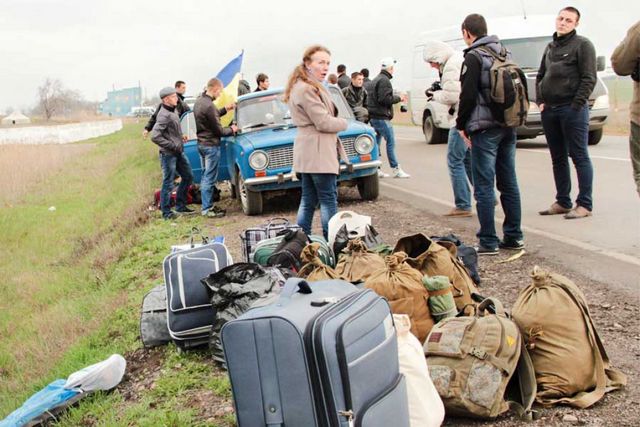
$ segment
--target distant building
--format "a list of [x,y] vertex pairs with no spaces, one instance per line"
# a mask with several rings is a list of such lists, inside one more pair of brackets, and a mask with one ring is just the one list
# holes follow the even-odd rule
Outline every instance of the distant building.
[[24,115],[19,112],[14,112],[8,116],[3,118],[0,123],[4,126],[7,126],[19,124],[27,124],[31,123],[30,119]]
[[140,87],[132,87],[108,92],[106,100],[100,104],[99,111],[103,114],[115,116],[125,116],[131,111],[133,107],[137,107],[141,105],[142,95],[142,91]]

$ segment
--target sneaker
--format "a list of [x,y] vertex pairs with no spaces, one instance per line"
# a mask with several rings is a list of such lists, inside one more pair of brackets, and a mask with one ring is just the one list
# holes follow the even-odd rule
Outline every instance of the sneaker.
[[477,253],[479,256],[492,255],[498,255],[499,253],[498,248],[487,248],[482,246],[478,246],[475,248]]
[[509,250],[520,250],[525,248],[525,245],[524,240],[520,239],[521,240],[504,239],[499,243],[499,247],[500,249]]
[[194,214],[195,212],[195,210],[186,206],[180,209],[176,209],[176,211],[178,214],[187,215]]
[[410,178],[410,175],[403,171],[400,166],[395,167],[397,168],[393,168],[393,174],[394,178]]
[[214,207],[210,209],[210,210],[202,212],[202,215],[208,218],[220,218],[225,216],[226,214],[226,210],[215,207]]
[[163,214],[163,219],[166,220],[173,220],[178,218],[179,216],[176,212],[172,211],[168,214]]
[[453,209],[443,215],[443,216],[456,217],[470,217],[473,215],[471,211],[457,208],[453,208]]
[[390,175],[384,172],[380,169],[378,169],[378,174],[379,178],[389,178],[390,176]]

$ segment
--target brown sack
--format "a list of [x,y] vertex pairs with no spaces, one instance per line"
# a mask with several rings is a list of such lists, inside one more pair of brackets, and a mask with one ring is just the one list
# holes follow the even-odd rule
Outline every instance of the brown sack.
[[471,297],[471,293],[477,293],[477,289],[465,267],[457,257],[457,249],[454,245],[448,249],[438,243],[433,241],[423,234],[417,234],[399,239],[394,249],[394,253],[402,251],[408,254],[407,263],[419,271],[424,275],[433,276],[447,276],[451,282],[453,287],[453,293],[457,310],[462,310],[468,305],[473,305],[475,304]]
[[411,332],[423,343],[434,324],[427,303],[429,294],[422,284],[422,274],[404,262],[407,256],[403,251],[385,257],[385,267],[373,272],[366,281],[364,286],[371,289],[388,300],[393,314],[407,314],[411,320]]
[[301,258],[303,265],[298,273],[298,277],[307,279],[309,281],[317,281],[335,279],[339,279],[344,280],[334,269],[322,262],[319,255],[320,243],[315,242],[307,245],[302,251]]
[[354,283],[363,282],[375,271],[385,267],[385,263],[383,258],[367,249],[367,247],[361,239],[357,238],[348,242],[346,252],[341,258],[335,268],[336,272],[350,282]]
[[520,292],[512,311],[513,318],[522,332],[533,362],[538,388],[536,400],[543,405],[566,404],[580,408],[587,408],[602,398],[606,392],[619,388],[626,384],[626,376],[619,371],[610,367],[608,357],[591,318],[585,297],[578,287],[569,279],[558,274],[548,273],[536,266],[532,273],[533,283]]

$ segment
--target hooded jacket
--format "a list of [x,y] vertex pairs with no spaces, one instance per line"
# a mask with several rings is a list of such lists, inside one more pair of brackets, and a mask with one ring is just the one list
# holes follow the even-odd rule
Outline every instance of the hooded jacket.
[[434,92],[432,101],[443,104],[454,109],[454,114],[449,116],[449,127],[455,127],[455,121],[457,116],[459,100],[461,91],[460,74],[464,58],[461,52],[457,52],[450,46],[443,42],[436,40],[432,40],[425,43],[423,50],[423,59],[427,62],[434,62],[440,64],[439,71],[442,90]]

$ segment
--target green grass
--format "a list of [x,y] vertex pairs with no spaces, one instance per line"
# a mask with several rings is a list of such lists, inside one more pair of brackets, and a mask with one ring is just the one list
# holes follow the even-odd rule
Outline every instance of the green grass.
[[[33,191],[20,205],[0,209],[0,225],[3,231],[3,243],[0,248],[0,275],[4,279],[0,284],[0,419],[19,406],[28,397],[56,378],[65,378],[76,370],[105,359],[113,353],[127,355],[140,350],[139,331],[139,310],[143,295],[161,280],[161,263],[172,243],[185,241],[192,226],[198,224],[199,218],[183,218],[173,224],[159,219],[159,214],[147,212],[147,205],[161,178],[155,145],[139,137],[142,126],[130,124],[116,134],[88,141],[97,145],[94,149],[66,163],[63,173],[52,177],[46,185]],[[227,377],[214,367],[206,352],[181,354],[171,345],[161,350],[159,371],[152,384],[139,389],[134,398],[125,395],[121,387],[109,393],[99,393],[89,396],[62,417],[59,425],[68,426],[100,425],[105,426],[136,425],[146,426],[233,425],[233,416],[225,412],[217,415],[202,410],[207,404],[197,404],[197,396],[214,396],[221,405],[229,405],[230,387]],[[128,379],[133,384],[146,378],[142,377]]]

